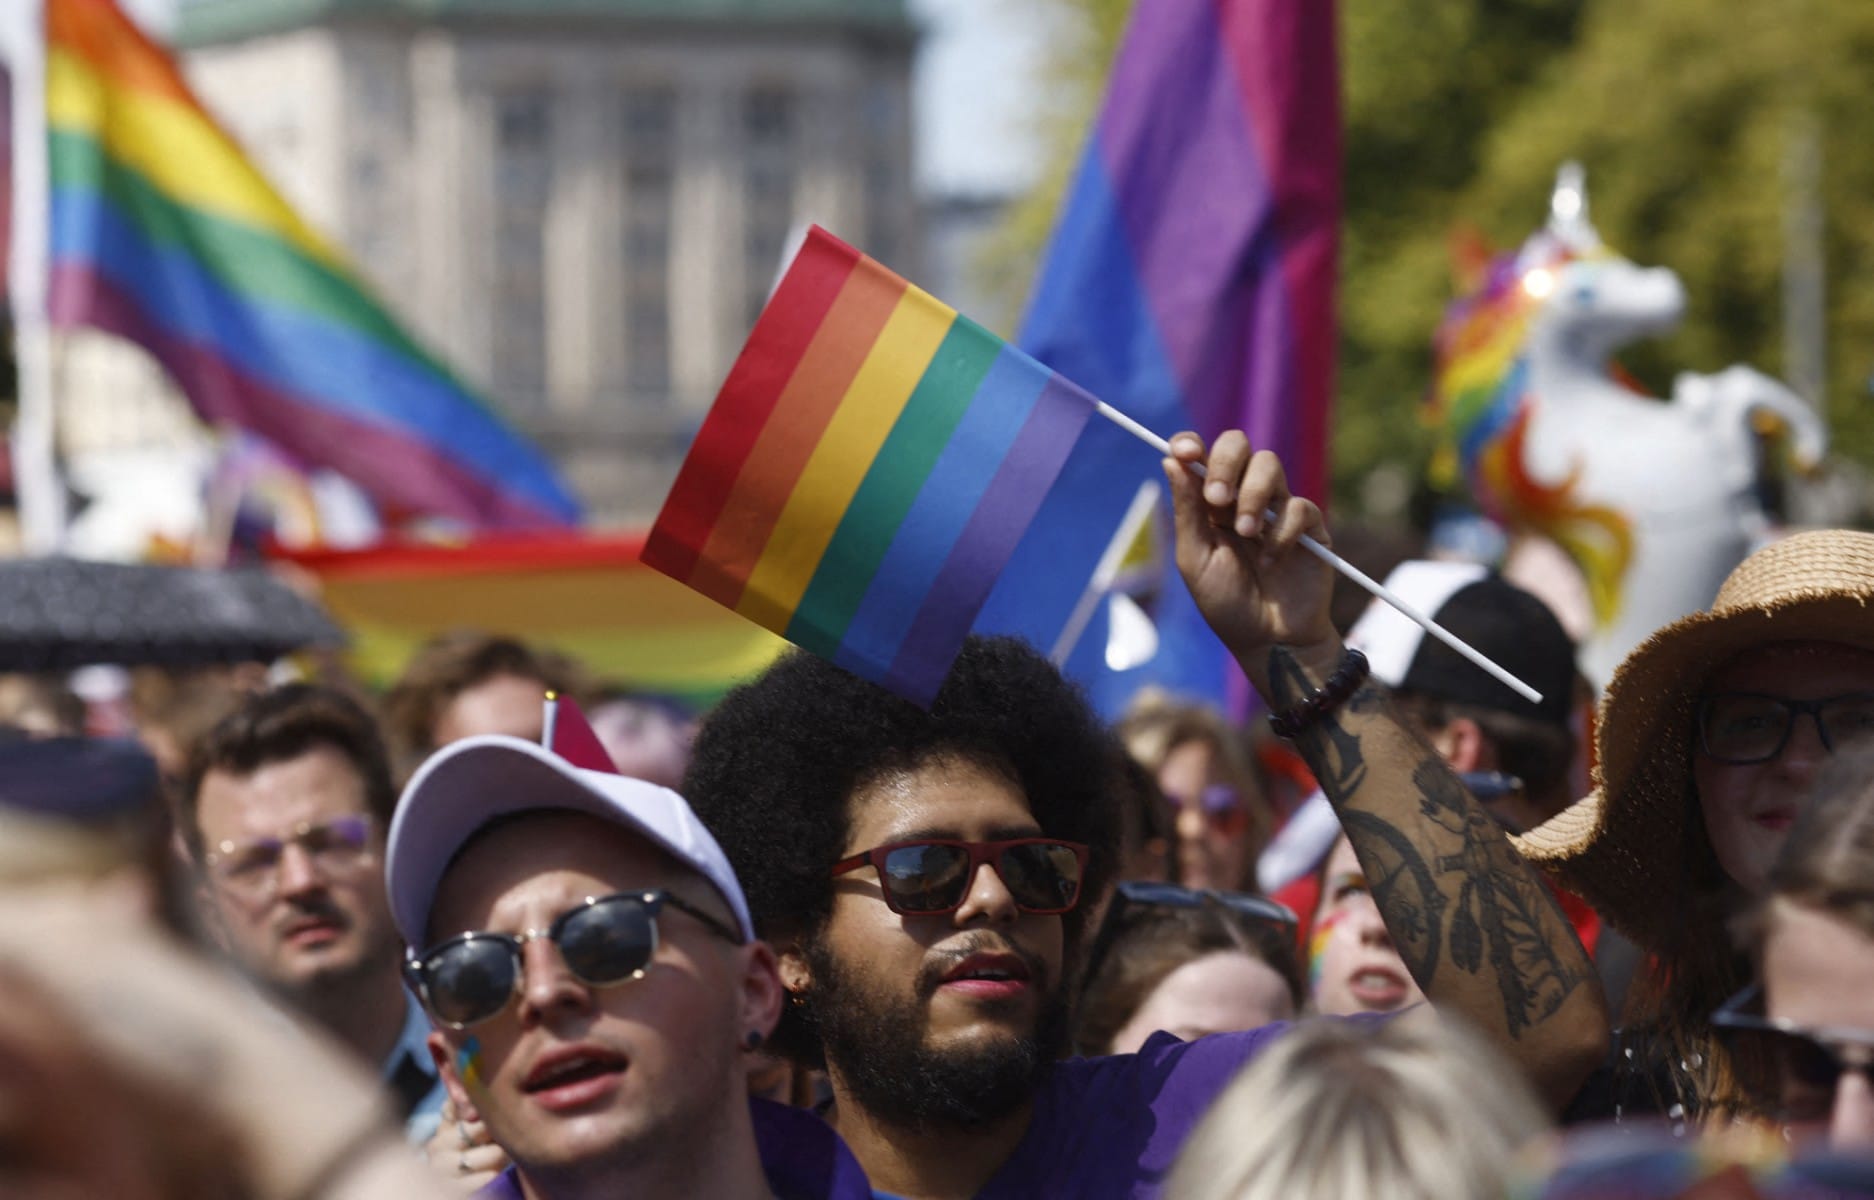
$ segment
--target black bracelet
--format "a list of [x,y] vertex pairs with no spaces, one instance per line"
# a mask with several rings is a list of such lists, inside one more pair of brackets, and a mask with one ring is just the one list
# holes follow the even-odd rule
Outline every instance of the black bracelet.
[[1370,665],[1365,655],[1356,648],[1348,647],[1339,665],[1327,682],[1308,696],[1280,712],[1271,714],[1268,719],[1275,734],[1283,739],[1292,740],[1318,722],[1328,713],[1346,702],[1370,675]]

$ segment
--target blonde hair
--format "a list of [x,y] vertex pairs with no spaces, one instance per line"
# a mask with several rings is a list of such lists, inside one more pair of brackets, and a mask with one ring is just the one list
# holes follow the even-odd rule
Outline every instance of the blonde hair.
[[1301,1024],[1237,1076],[1196,1129],[1174,1167],[1164,1194],[1167,1200],[1491,1200],[1504,1195],[1509,1157],[1549,1125],[1527,1084],[1479,1038],[1440,1019],[1431,1021],[1393,1019],[1377,1026],[1365,1021],[1319,1019]]

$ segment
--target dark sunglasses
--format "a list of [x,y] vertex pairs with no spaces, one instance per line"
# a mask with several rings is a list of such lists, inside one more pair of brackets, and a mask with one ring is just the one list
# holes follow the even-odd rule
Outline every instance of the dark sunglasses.
[[1874,1029],[1808,1027],[1763,1016],[1761,986],[1753,985],[1725,1002],[1712,1016],[1713,1025],[1730,1050],[1740,1083],[1782,1121],[1811,1122],[1826,1119],[1832,1108],[1836,1089],[1844,1072],[1858,1072],[1874,1084]]
[[1084,978],[1092,981],[1121,931],[1148,910],[1218,908],[1238,919],[1250,932],[1278,937],[1284,945],[1293,946],[1299,919],[1291,909],[1264,896],[1210,889],[1194,889],[1171,883],[1151,881],[1130,881],[1117,885],[1087,958]]
[[693,917],[718,936],[738,945],[745,939],[715,917],[663,890],[646,890],[589,898],[558,916],[548,929],[516,935],[468,931],[405,961],[406,978],[428,1012],[442,1025],[460,1030],[500,1015],[520,988],[523,976],[522,947],[542,937],[555,944],[570,974],[588,986],[607,987],[642,978],[659,945],[657,920],[666,905]]
[[1723,693],[1706,697],[1699,705],[1698,726],[1701,747],[1710,758],[1732,765],[1747,765],[1775,759],[1788,743],[1797,717],[1806,714],[1814,720],[1820,741],[1829,753],[1874,736],[1874,693],[1853,693],[1808,702],[1752,693]]
[[952,913],[963,905],[979,866],[991,864],[1020,911],[1033,914],[1060,914],[1072,910],[1078,902],[1088,854],[1086,845],[1051,838],[1029,837],[986,842],[926,839],[887,844],[834,863],[830,873],[836,877],[870,865],[876,869],[888,908],[902,915],[938,915]]

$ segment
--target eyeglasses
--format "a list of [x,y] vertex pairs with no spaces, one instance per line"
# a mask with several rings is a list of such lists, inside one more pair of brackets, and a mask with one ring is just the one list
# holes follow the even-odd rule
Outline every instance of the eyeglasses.
[[1857,693],[1806,701],[1749,693],[1723,693],[1705,698],[1700,705],[1698,720],[1701,745],[1708,757],[1735,766],[1774,760],[1786,746],[1797,716],[1807,714],[1814,720],[1821,743],[1830,752],[1874,736],[1874,693]]
[[270,900],[277,890],[279,865],[287,847],[297,845],[322,872],[333,875],[348,874],[373,860],[372,834],[375,827],[373,819],[367,814],[348,814],[317,822],[301,822],[283,837],[264,837],[242,842],[224,840],[204,856],[204,864],[217,880],[230,891],[254,902]]
[[744,938],[715,917],[660,889],[589,898],[558,916],[546,931],[530,930],[518,936],[491,932],[468,932],[445,941],[420,956],[407,959],[404,969],[412,988],[435,1020],[453,1029],[463,1029],[498,1016],[521,987],[524,971],[521,951],[527,943],[544,937],[556,946],[570,974],[589,987],[609,987],[644,977],[659,944],[657,919],[665,905],[692,916],[717,935],[739,946]]
[[1835,1092],[1844,1073],[1854,1071],[1874,1084],[1874,1029],[1811,1027],[1763,1016],[1761,985],[1753,985],[1725,1002],[1713,1015],[1712,1022],[1731,1050],[1740,1083],[1786,1122],[1810,1122],[1826,1119],[1832,1109]]
[[1019,910],[1032,914],[1060,914],[1072,910],[1078,902],[1088,854],[1086,845],[1055,839],[1032,837],[986,842],[928,839],[886,844],[835,863],[830,872],[835,878],[870,864],[877,871],[888,908],[902,915],[938,915],[954,912],[963,905],[979,866],[990,862]]
[[1092,981],[1122,929],[1144,909],[1200,909],[1213,906],[1239,919],[1252,931],[1280,938],[1284,945],[1293,946],[1299,919],[1289,908],[1264,896],[1210,889],[1193,889],[1170,883],[1150,881],[1129,881],[1117,886],[1089,953],[1084,978]]
[[[1206,786],[1195,799],[1208,825],[1216,832],[1232,836],[1238,835],[1246,829],[1249,821],[1249,812],[1242,796],[1233,786],[1219,783]],[[1183,811],[1189,804],[1187,797],[1175,792],[1165,791],[1164,798],[1175,813]]]

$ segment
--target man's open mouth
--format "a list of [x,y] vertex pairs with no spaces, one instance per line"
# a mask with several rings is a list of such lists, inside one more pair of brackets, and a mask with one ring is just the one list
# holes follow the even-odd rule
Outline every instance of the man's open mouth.
[[623,1055],[601,1047],[584,1045],[550,1052],[539,1059],[521,1082],[521,1090],[552,1111],[577,1109],[610,1094],[626,1070],[627,1060]]

